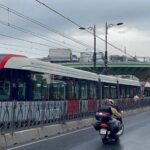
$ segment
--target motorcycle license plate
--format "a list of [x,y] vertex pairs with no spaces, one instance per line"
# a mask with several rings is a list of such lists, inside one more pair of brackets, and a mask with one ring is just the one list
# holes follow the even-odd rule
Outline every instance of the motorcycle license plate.
[[105,129],[101,129],[100,132],[100,134],[106,134],[107,130]]

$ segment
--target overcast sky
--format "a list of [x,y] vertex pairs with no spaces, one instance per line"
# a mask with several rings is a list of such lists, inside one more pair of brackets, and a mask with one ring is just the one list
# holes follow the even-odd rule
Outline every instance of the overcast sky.
[[[121,26],[112,27],[108,31],[108,41],[120,48],[124,50],[126,47],[126,51],[132,55],[143,56],[150,56],[150,0],[40,0],[46,4],[82,26],[87,28],[91,26],[96,25],[96,34],[105,39],[105,26],[106,20],[110,24],[114,24],[120,22],[125,23]],[[17,16],[13,14],[9,11],[0,8],[0,21],[14,25],[33,32],[37,34],[42,34],[44,38],[47,38],[48,40],[41,39],[34,36],[29,33],[27,34],[16,30],[4,25],[0,24],[0,47],[1,53],[17,53],[29,56],[30,57],[40,57],[48,55],[48,49],[52,47],[57,48],[67,47],[72,48],[73,52],[88,51],[93,51],[83,46],[75,43],[61,36],[32,23]],[[79,30],[78,27],[41,5],[34,0],[0,0],[0,4],[2,4],[27,16],[41,22],[46,25],[60,32],[70,36],[93,47],[93,36],[85,31]],[[97,38],[97,51],[105,51],[105,43]],[[124,55],[121,53],[112,47],[108,46],[108,54],[117,54]],[[1,34],[23,39],[28,40],[28,42],[7,38],[1,35]],[[48,46],[41,46],[33,42],[44,44]],[[50,40],[54,42],[54,39],[57,44],[51,43]]]

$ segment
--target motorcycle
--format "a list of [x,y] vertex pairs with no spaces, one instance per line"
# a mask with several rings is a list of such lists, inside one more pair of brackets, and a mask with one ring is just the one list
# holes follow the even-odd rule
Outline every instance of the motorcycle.
[[114,119],[112,119],[110,114],[109,113],[101,112],[97,112],[95,116],[96,120],[98,120],[94,126],[95,129],[98,130],[100,135],[102,139],[103,144],[106,144],[110,142],[116,142],[118,141],[120,136],[123,134],[124,130],[124,125],[125,124],[121,123],[121,121]]

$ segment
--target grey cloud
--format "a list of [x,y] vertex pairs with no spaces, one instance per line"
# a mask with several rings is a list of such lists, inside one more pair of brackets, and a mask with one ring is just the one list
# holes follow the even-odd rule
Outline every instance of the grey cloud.
[[[105,22],[106,21],[111,22],[122,21],[127,22],[130,26],[130,20],[131,22],[135,20],[137,23],[136,25],[138,26],[141,19],[146,18],[149,16],[150,12],[149,6],[150,2],[147,0],[95,0],[50,0],[52,1],[46,0],[41,1],[46,3],[53,8],[57,10],[80,24],[87,25],[93,24],[95,23],[99,25],[99,26],[103,26]],[[9,6],[15,9],[19,10],[27,15],[37,19],[58,29],[63,29],[67,30],[69,28],[73,28],[74,26],[70,23],[59,16],[55,14],[33,0],[28,0],[24,1],[16,0],[11,1],[7,0],[2,1]]]
[[[150,20],[149,21],[150,11],[149,7],[150,1],[148,0],[40,0],[46,3],[50,6],[76,22],[86,27],[96,24],[98,28],[104,28],[106,20],[109,23],[124,22],[126,26],[139,29],[140,30],[149,30]],[[69,35],[72,36],[78,33],[83,34],[85,33],[79,31],[77,27],[62,18],[54,13],[45,8],[33,0],[1,0],[0,3],[2,3],[13,9],[14,9],[41,22]],[[10,21],[12,23],[19,26],[32,31],[42,33],[48,36],[57,36],[52,33],[40,27],[13,15],[9,12],[9,19],[8,17],[8,13],[0,9],[0,20]],[[18,37],[30,38],[30,39],[34,38],[29,34],[25,34],[12,30],[8,29],[0,24],[0,32],[5,33],[9,33]]]

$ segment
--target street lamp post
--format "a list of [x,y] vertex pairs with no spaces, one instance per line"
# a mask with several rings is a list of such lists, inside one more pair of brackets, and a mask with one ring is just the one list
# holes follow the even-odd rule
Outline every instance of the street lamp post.
[[113,24],[107,24],[107,23],[106,21],[105,30],[105,57],[104,61],[105,67],[105,74],[107,74],[108,64],[108,57],[107,44],[108,42],[107,41],[108,29],[114,26],[119,26],[123,24],[124,23],[119,22],[121,23]]
[[96,26],[95,24],[93,29],[94,41],[94,49],[93,60],[94,66],[94,70],[96,70]]
[[107,47],[107,31],[108,33],[107,29],[108,31],[108,26],[106,21],[105,30],[105,57],[104,61],[105,67],[105,73],[107,70],[108,64],[108,60]]
[[[88,29],[92,29],[94,38],[94,47],[93,60],[93,66],[95,71],[96,69],[96,25],[93,26],[95,27],[89,27]],[[85,30],[86,30],[86,28],[82,27],[81,27],[78,29]]]

